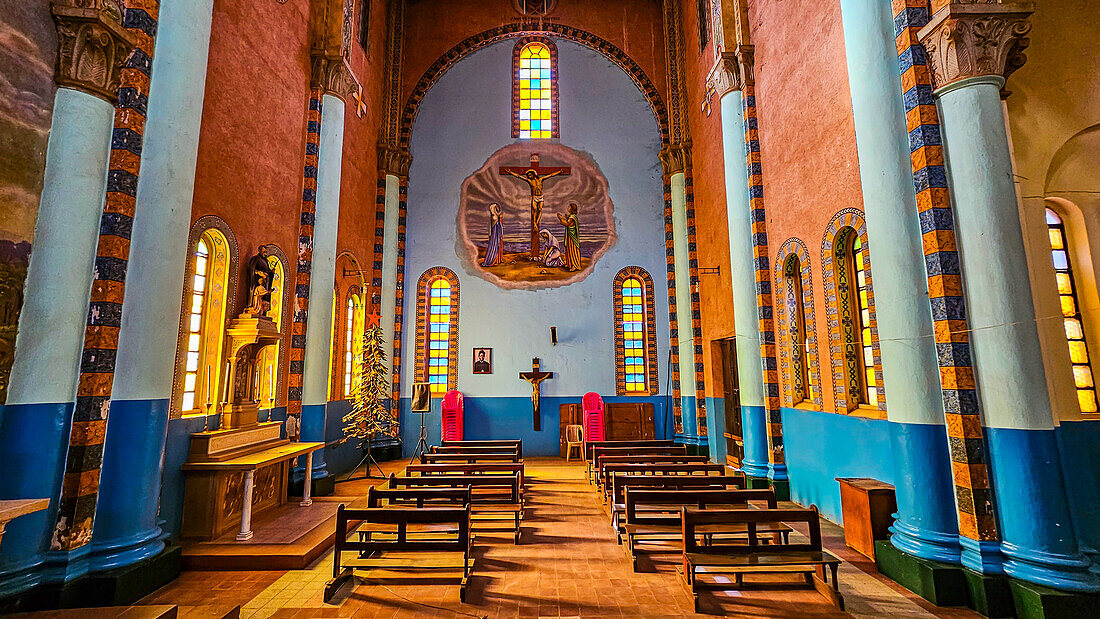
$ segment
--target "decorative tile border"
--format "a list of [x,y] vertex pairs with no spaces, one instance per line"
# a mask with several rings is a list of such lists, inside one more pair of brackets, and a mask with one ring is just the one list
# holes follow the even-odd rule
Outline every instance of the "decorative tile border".
[[968,323],[937,109],[933,95],[932,76],[926,51],[918,40],[917,32],[930,21],[931,12],[928,0],[893,0],[894,22],[919,219],[922,232],[929,291],[955,489],[960,531],[961,535],[977,541],[995,541],[999,539],[990,485],[985,445],[969,340]]
[[[616,371],[616,393],[621,396],[634,395],[655,395],[659,393],[659,386],[655,310],[654,282],[651,276],[643,267],[630,266],[619,270],[613,281],[613,292]],[[627,278],[635,278],[643,283],[645,290],[644,304],[646,325],[646,339],[645,346],[647,362],[646,375],[646,392],[630,392],[626,391],[625,374],[624,336],[622,321],[620,319],[623,310],[622,286]]]
[[[865,378],[859,375],[859,368],[848,368],[845,350],[853,346],[859,349],[858,354],[862,357],[862,344],[855,330],[856,320],[852,311],[858,311],[858,302],[854,300],[855,282],[849,282],[847,264],[837,270],[837,261],[843,258],[848,248],[848,235],[857,235],[866,249],[866,281],[872,341],[874,369],[878,394],[876,410],[886,411],[886,403],[871,270],[870,246],[863,214],[859,209],[849,208],[841,211],[834,216],[826,230],[822,246],[822,265],[827,321],[829,328],[829,349],[832,371],[835,407],[838,412],[847,413],[859,408],[856,398],[850,396],[854,389],[861,389]],[[837,254],[838,245],[843,253]],[[848,292],[841,290],[842,284]],[[846,301],[846,295],[852,299]]]
[[[394,324],[392,369],[393,375],[392,383],[393,387],[392,398],[394,403],[398,403],[400,399],[401,387],[401,373],[405,296],[404,286],[405,274],[407,203],[408,177],[401,177],[399,181],[399,198],[397,231],[398,235],[398,246],[396,263],[396,291]],[[396,415],[399,417],[399,407]]]
[[450,285],[450,297],[448,357],[448,390],[457,389],[458,328],[460,293],[458,276],[450,269],[441,265],[427,270],[419,278],[416,291],[417,307],[416,319],[414,363],[416,380],[428,382],[428,366],[426,362],[427,332],[429,299],[428,294],[431,283],[439,279],[446,279]]
[[58,509],[53,550],[73,550],[90,542],[98,497],[98,488],[115,368],[138,180],[159,11],[159,0],[128,0],[121,22],[137,45],[120,70],[120,86],[115,110],[111,149],[108,165],[106,196],[100,227],[72,426],[70,431],[67,461]]
[[669,175],[665,173],[663,183],[666,267],[666,280],[669,308],[669,323],[670,355],[668,371],[670,375],[673,407],[674,433],[681,435],[684,431],[684,427],[682,413],[679,360],[679,340],[678,317],[676,294],[675,260],[671,184]]
[[512,137],[518,139],[520,135],[520,122],[519,115],[521,99],[520,90],[520,56],[524,47],[530,43],[537,42],[547,46],[550,53],[551,79],[551,138],[556,139],[560,137],[560,107],[559,103],[558,54],[557,47],[553,40],[544,36],[526,36],[519,39],[513,49],[512,72],[512,114],[511,118],[512,130]]
[[302,408],[302,394],[307,320],[311,278],[316,200],[317,176],[321,123],[322,91],[319,87],[310,90],[307,114],[306,144],[303,176],[304,180],[298,239],[298,257],[295,277],[293,322],[292,326],[287,405],[289,415],[300,415]]
[[785,458],[782,433],[779,388],[779,376],[777,364],[771,270],[770,266],[758,128],[754,82],[746,79],[742,89],[751,219],[752,223],[756,289],[763,370],[764,401],[767,418],[767,432],[769,440],[769,461],[773,464],[785,464]]
[[527,30],[528,25],[521,23],[512,23],[489,29],[466,39],[447,51],[428,68],[413,89],[401,115],[398,142],[401,148],[408,150],[411,131],[421,103],[430,88],[452,65],[474,52],[499,41],[526,36],[552,36],[576,42],[598,51],[625,71],[639,88],[654,112],[663,145],[669,142],[668,113],[658,90],[638,64],[620,49],[608,41],[578,28],[554,23],[545,23],[539,31]]
[[697,435],[706,437],[708,433],[704,364],[703,359],[703,342],[699,285],[697,240],[692,170],[689,162],[685,169],[686,212],[688,240],[689,266],[691,325],[693,348],[693,363],[695,372]]
[[[791,238],[784,242],[780,247],[776,257],[775,282],[777,288],[785,290],[782,303],[778,305],[778,330],[784,345],[780,347],[780,363],[784,375],[788,377],[787,388],[784,392],[784,401],[787,406],[792,406],[808,400],[819,410],[823,407],[822,394],[823,385],[821,379],[812,286],[812,272],[808,251],[803,241]],[[800,384],[802,373],[798,366],[801,362],[801,356],[795,352],[800,345],[796,311],[803,311],[809,318],[803,325],[809,349],[806,353],[806,375],[817,388],[810,399],[804,397],[805,385]],[[798,280],[802,299],[798,298],[789,272],[796,258],[799,266]]]

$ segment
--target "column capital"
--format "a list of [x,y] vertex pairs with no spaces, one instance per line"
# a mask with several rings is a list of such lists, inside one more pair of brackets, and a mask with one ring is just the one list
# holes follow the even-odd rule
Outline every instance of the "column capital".
[[987,76],[1006,77],[1025,63],[1026,57],[1023,52],[1031,42],[1027,36],[1031,28],[1029,17],[1034,11],[1034,2],[979,2],[975,0],[956,0],[945,4],[918,33],[918,38],[928,54],[934,88],[939,89],[966,78]]
[[742,90],[742,78],[736,55],[731,52],[721,52],[706,79],[706,89],[709,94],[716,94],[719,99],[730,92]]
[[105,100],[113,105],[117,104],[121,78],[121,69],[135,46],[134,38],[122,24],[123,10],[116,0],[55,0],[49,5],[57,27],[59,44],[55,80],[60,86],[84,92]]
[[684,173],[690,166],[690,151],[691,145],[690,141],[684,141],[679,143],[666,145],[659,153],[659,158],[662,164],[664,175],[669,176],[678,173]]
[[407,178],[409,169],[411,162],[411,154],[406,150],[394,145],[380,143],[378,146],[378,167],[387,174],[391,174],[403,179]]
[[348,97],[353,95],[361,90],[361,86],[351,69],[345,57],[317,52],[311,58],[311,87],[321,89],[324,94],[332,95],[346,102]]

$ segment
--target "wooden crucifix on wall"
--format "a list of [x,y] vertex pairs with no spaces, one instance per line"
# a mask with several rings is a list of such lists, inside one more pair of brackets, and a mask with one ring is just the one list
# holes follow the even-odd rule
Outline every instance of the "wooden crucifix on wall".
[[519,373],[519,377],[531,383],[532,388],[533,426],[534,431],[541,431],[540,384],[543,380],[554,378],[554,373],[540,371],[540,362],[539,358],[533,358],[532,363],[532,371]]
[[531,237],[529,255],[531,260],[536,261],[541,257],[540,238],[540,224],[543,205],[543,183],[546,179],[560,175],[570,175],[571,167],[541,167],[538,153],[533,153],[530,158],[530,166],[501,166],[498,171],[502,175],[510,175],[529,183],[531,195]]

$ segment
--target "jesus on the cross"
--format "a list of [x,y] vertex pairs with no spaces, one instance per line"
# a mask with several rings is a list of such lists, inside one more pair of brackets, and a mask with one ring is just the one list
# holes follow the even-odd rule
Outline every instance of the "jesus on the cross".
[[560,175],[569,175],[572,169],[568,167],[541,167],[539,161],[539,155],[535,152],[531,157],[531,163],[530,167],[518,166],[502,166],[499,170],[501,175],[510,175],[527,182],[531,192],[531,237],[529,254],[531,259],[537,261],[541,254],[539,231],[544,200],[543,191],[543,182],[547,179]]

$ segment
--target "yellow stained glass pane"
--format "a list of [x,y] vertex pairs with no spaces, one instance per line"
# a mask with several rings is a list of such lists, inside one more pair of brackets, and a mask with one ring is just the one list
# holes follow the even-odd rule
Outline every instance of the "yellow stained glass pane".
[[1068,317],[1074,316],[1077,312],[1074,297],[1070,295],[1062,295],[1060,299],[1063,316]]
[[1051,248],[1055,250],[1059,250],[1064,248],[1064,239],[1061,230],[1056,228],[1048,229]]
[[530,121],[528,120],[522,120],[521,119],[520,124],[521,131],[528,130],[530,130]]
[[1095,391],[1092,389],[1079,389],[1078,394],[1079,406],[1082,413],[1092,413],[1097,412],[1097,400]]
[[1068,318],[1064,320],[1064,325],[1067,339],[1072,340],[1078,340],[1083,339],[1084,335],[1082,326],[1080,321],[1074,318]]
[[531,85],[529,79],[521,79],[520,82],[520,86],[521,90],[530,90]]
[[1056,273],[1056,281],[1059,294],[1064,295],[1069,295],[1073,294],[1073,287],[1072,278],[1069,273]]
[[1088,363],[1088,355],[1084,341],[1071,341],[1069,344],[1070,357],[1073,364],[1084,364]]

